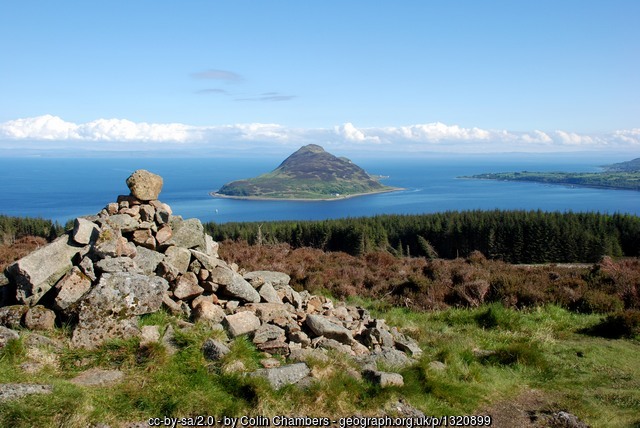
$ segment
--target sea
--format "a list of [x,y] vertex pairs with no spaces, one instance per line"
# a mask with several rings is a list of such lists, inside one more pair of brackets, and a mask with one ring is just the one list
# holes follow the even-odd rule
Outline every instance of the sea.
[[0,214],[47,218],[62,224],[75,217],[97,213],[121,194],[129,194],[124,180],[136,169],[145,169],[163,176],[164,186],[159,198],[172,207],[174,214],[216,223],[283,220],[317,220],[385,214],[416,214],[460,210],[533,210],[640,214],[640,192],[533,183],[468,179],[459,177],[490,172],[526,171],[558,171],[589,172],[600,171],[603,165],[632,159],[637,156],[626,154],[521,154],[461,155],[425,154],[410,157],[392,156],[387,158],[350,156],[352,160],[373,175],[383,176],[382,183],[404,190],[333,201],[256,201],[215,198],[209,194],[230,181],[255,176],[275,169],[283,158],[250,156],[193,158],[139,157],[60,158],[56,157],[0,157]]

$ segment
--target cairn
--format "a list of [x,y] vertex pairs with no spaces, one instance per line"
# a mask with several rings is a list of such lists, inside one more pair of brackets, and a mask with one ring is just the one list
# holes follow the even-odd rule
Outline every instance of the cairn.
[[[144,170],[137,170],[126,181],[131,194],[120,196],[96,215],[75,219],[73,229],[51,243],[10,265],[0,277],[0,325],[7,330],[21,326],[34,330],[47,330],[64,321],[72,326],[70,346],[94,350],[109,339],[140,337],[142,332],[138,325],[138,317],[165,308],[173,314],[186,319],[208,323],[214,329],[224,329],[229,339],[247,334],[258,349],[268,354],[288,357],[290,361],[301,361],[330,349],[355,357],[371,377],[381,383],[398,384],[397,374],[377,372],[373,366],[381,360],[388,367],[404,367],[422,353],[415,341],[370,315],[364,308],[336,303],[327,298],[296,290],[290,286],[290,278],[286,273],[266,271],[243,272],[234,264],[229,265],[218,257],[218,244],[207,234],[198,219],[187,219],[174,215],[170,207],[157,199],[164,183],[161,177]],[[208,339],[202,348],[206,358],[217,359],[228,353],[227,341]],[[293,370],[297,363],[276,370]],[[274,372],[265,372],[267,379]],[[305,365],[300,372],[308,373]]]

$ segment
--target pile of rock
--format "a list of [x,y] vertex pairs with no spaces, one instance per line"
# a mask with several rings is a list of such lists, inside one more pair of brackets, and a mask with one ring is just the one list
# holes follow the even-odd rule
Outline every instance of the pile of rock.
[[[364,366],[382,360],[389,366],[404,366],[421,353],[417,344],[394,328],[389,328],[383,320],[375,319],[363,308],[332,303],[331,299],[292,289],[286,273],[263,271],[243,273],[234,265],[229,265],[218,257],[218,245],[204,230],[200,221],[173,215],[171,208],[157,199],[163,183],[161,176],[139,169],[127,179],[130,195],[120,196],[97,215],[76,219],[72,231],[9,266],[0,280],[0,325],[11,328],[21,325],[30,329],[51,329],[55,322],[67,322],[73,326],[71,346],[92,349],[113,338],[126,338],[140,335],[137,320],[138,315],[152,313],[164,306],[174,314],[209,323],[214,328],[224,328],[230,338],[248,334],[258,349],[272,355],[277,354],[299,361],[316,354],[318,349],[332,349],[360,358]],[[218,358],[228,352],[225,342],[209,340],[203,350],[210,359]],[[372,366],[372,377],[379,376]]]

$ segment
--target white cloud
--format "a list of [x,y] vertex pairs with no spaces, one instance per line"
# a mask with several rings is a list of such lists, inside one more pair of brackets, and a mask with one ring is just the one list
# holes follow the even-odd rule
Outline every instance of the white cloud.
[[399,127],[382,128],[382,131],[392,137],[398,137],[414,141],[426,141],[430,142],[451,141],[481,141],[488,140],[491,136],[491,132],[477,128],[463,128],[456,125],[451,126],[438,122],[435,123],[421,124]]
[[520,136],[521,140],[526,143],[530,143],[549,144],[553,143],[553,139],[547,134],[539,130],[535,130],[530,134],[525,133]]
[[15,140],[45,140],[66,141],[70,140],[89,141],[116,141],[120,142],[135,141],[146,142],[153,141],[182,142],[190,140],[190,131],[194,128],[181,124],[149,124],[144,122],[138,123],[121,119],[100,119],[80,125],[71,122],[67,122],[57,116],[46,115],[38,117],[14,120],[0,124],[0,138]]
[[337,126],[334,128],[335,132],[338,136],[346,141],[351,142],[362,142],[369,141],[379,143],[380,141],[379,137],[375,136],[368,136],[361,130],[357,128],[351,123],[346,123],[340,126]]
[[214,126],[194,126],[177,123],[162,124],[130,121],[125,119],[100,119],[80,124],[68,122],[57,116],[45,115],[36,117],[11,120],[0,124],[0,148],[31,145],[37,149],[51,147],[54,141],[58,147],[98,150],[113,147],[132,149],[151,149],[156,150],[175,149],[178,142],[182,148],[190,146],[215,150],[266,148],[275,145],[294,148],[304,144],[313,143],[330,147],[339,146],[344,149],[360,150],[364,147],[379,150],[402,152],[434,151],[447,152],[566,151],[589,150],[637,150],[640,146],[640,128],[615,131],[603,134],[584,134],[559,130],[548,133],[538,130],[523,132],[484,129],[475,127],[469,128],[437,122],[394,127],[376,127],[360,128],[349,122],[330,128],[292,128],[277,124],[251,123]]
[[570,145],[582,146],[595,144],[597,142],[591,137],[587,135],[582,135],[575,133],[558,130],[554,132],[559,138],[559,139],[563,144]]
[[77,127],[75,124],[63,121],[61,118],[50,115],[45,115],[32,118],[17,119],[3,123],[0,127],[0,136],[9,139],[23,139],[46,140],[64,140],[73,139],[74,132]]
[[640,128],[635,128],[630,130],[620,130],[614,131],[611,138],[615,141],[637,146],[640,145]]
[[92,141],[126,141],[159,142],[167,141],[178,142],[185,142],[191,140],[191,132],[192,128],[186,125],[174,123],[172,124],[162,124],[136,123],[128,120],[116,119],[101,119],[78,126],[77,133],[79,139],[84,139]]
[[[290,134],[287,128],[277,124],[270,124],[253,123],[249,124],[240,124],[225,126],[224,128],[232,131],[240,140],[251,141],[258,141],[256,140],[268,141],[285,142],[289,140]],[[209,127],[204,129],[204,133],[208,135],[216,135],[219,129],[218,127]]]

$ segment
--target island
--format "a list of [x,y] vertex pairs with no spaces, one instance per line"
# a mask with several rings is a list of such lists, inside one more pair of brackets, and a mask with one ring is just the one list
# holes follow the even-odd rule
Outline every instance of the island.
[[384,185],[379,182],[379,177],[372,176],[348,159],[343,157],[337,157],[327,152],[320,145],[310,144],[302,147],[282,162],[275,170],[257,177],[230,182],[221,187],[217,192],[212,192],[211,196],[244,199],[275,200],[338,200],[352,197],[393,191],[401,189]]
[[487,173],[461,177],[459,178],[485,179],[508,181],[523,181],[553,184],[624,190],[631,190],[640,191],[640,157],[633,160],[604,166],[602,172],[582,173],[554,172],[531,172],[527,171],[517,172],[493,173]]

